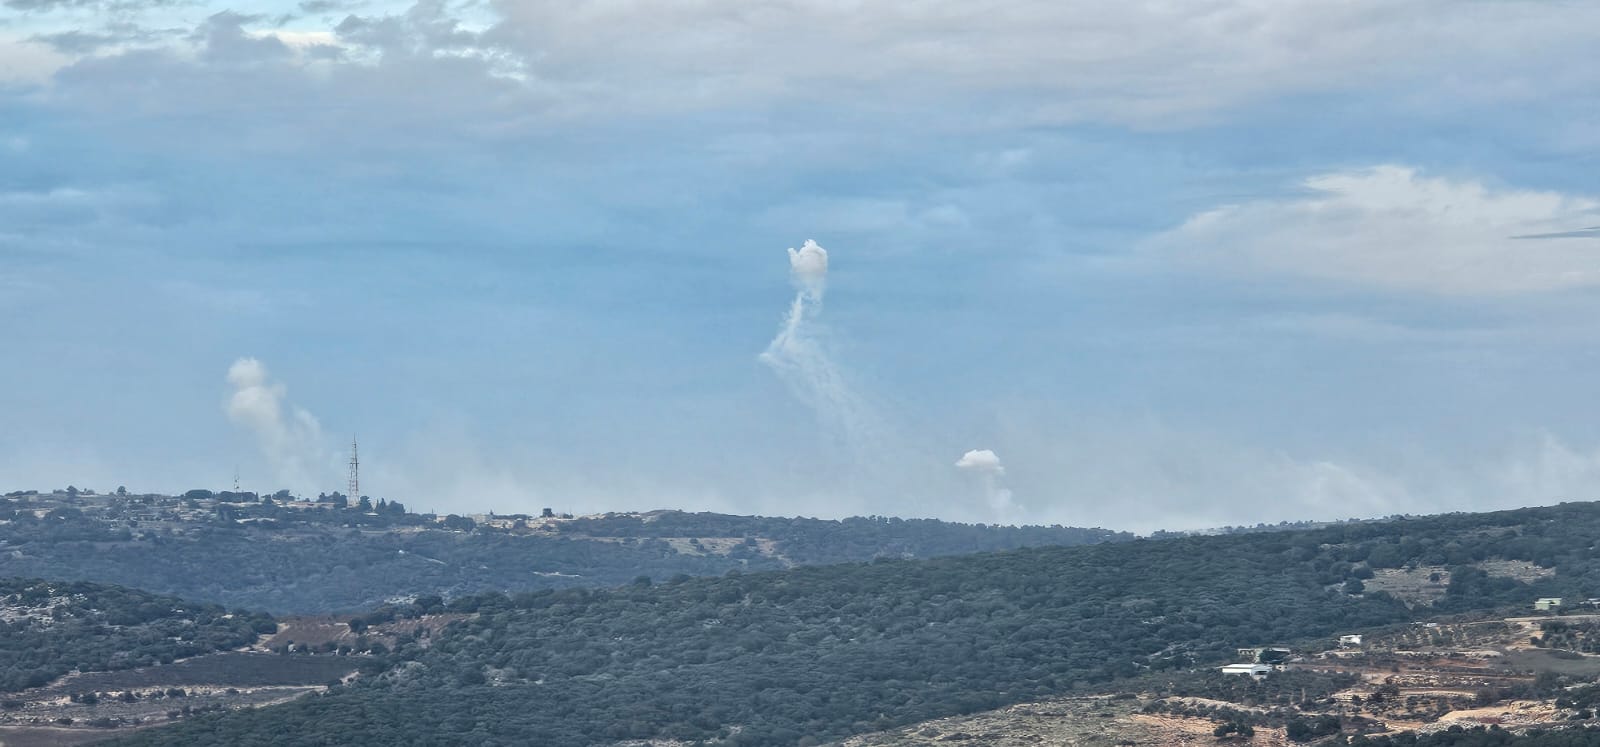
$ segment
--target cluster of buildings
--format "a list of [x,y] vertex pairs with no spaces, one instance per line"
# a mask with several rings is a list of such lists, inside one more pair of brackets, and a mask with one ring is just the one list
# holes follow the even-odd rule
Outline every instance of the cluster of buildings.
[[1244,662],[1225,665],[1219,668],[1220,672],[1226,675],[1248,676],[1257,680],[1263,679],[1272,672],[1284,670],[1292,652],[1288,647],[1269,646],[1267,647],[1241,648],[1237,650],[1239,657],[1248,660]]
[[[1268,646],[1264,647],[1242,648],[1237,650],[1238,656],[1246,661],[1224,665],[1217,669],[1224,675],[1248,676],[1256,680],[1261,680],[1273,672],[1286,670],[1293,652],[1290,648],[1279,646]],[[1338,644],[1341,649],[1360,648],[1363,644],[1363,636],[1359,634],[1346,634],[1338,637]]]
[[430,527],[462,531],[487,528],[514,533],[556,532],[561,523],[575,520],[575,516],[545,508],[539,515],[486,513],[463,516],[409,512],[400,502],[374,501],[364,496],[356,502],[339,493],[321,495],[314,499],[303,499],[283,490],[269,495],[242,491],[191,490],[181,495],[139,494],[122,489],[109,493],[72,487],[50,491],[14,491],[0,496],[0,526],[16,520],[60,520],[97,522],[116,529],[182,533],[197,526],[224,523],[270,526],[287,522],[339,522],[387,526]]
[[497,514],[492,512],[484,514],[470,514],[466,516],[477,525],[513,532],[532,531],[556,531],[558,523],[575,520],[574,516],[569,513],[556,514],[551,508],[544,508],[538,517],[527,514]]
[[[1248,676],[1259,681],[1275,671],[1283,671],[1292,653],[1290,649],[1285,647],[1238,648],[1238,656],[1245,661],[1223,665],[1217,669],[1224,675]],[[1363,646],[1363,634],[1344,634],[1337,637],[1339,651],[1329,651],[1330,655],[1356,655]],[[1535,611],[1553,613],[1559,612],[1567,602],[1563,597],[1542,597],[1535,600],[1532,605]],[[1600,607],[1600,598],[1585,599],[1581,604],[1590,607]],[[1439,624],[1435,622],[1419,623],[1414,625],[1429,628],[1438,628]]]

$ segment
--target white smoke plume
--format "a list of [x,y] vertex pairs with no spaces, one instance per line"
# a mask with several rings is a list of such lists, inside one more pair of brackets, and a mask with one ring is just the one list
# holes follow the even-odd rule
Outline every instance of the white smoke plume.
[[816,319],[822,308],[828,265],[828,252],[814,241],[808,239],[799,249],[789,248],[791,278],[797,292],[777,335],[758,358],[776,373],[796,397],[813,411],[826,429],[843,442],[852,459],[864,464],[874,460],[868,455],[881,451],[886,443],[882,421],[873,407],[852,388],[840,368],[827,352],[821,338],[823,331]]
[[326,450],[320,424],[310,412],[286,402],[287,389],[284,385],[270,380],[266,367],[258,359],[246,357],[236,360],[228,369],[227,380],[233,391],[225,406],[225,412],[231,421],[249,430],[256,438],[263,454],[278,481],[273,487],[286,487],[299,493],[315,492],[330,477],[331,453]]
[[992,450],[984,449],[980,450],[968,450],[954,465],[961,469],[990,474],[997,476],[1004,474],[1004,469],[998,457]]
[[802,294],[809,296],[814,303],[820,304],[825,287],[828,264],[828,255],[825,249],[812,240],[807,239],[800,249],[788,248],[791,267],[791,275]]
[[980,475],[983,482],[986,503],[996,519],[1000,521],[1015,519],[1021,508],[1014,503],[1012,492],[1004,486],[1002,480],[1005,470],[999,458],[992,450],[984,449],[967,450],[954,464],[959,469]]

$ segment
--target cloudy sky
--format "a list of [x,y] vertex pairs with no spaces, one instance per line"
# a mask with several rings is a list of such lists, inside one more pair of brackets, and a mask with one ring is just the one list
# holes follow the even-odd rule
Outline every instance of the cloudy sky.
[[[236,469],[252,489],[342,490],[347,440],[360,433],[366,491],[436,511],[684,508],[789,515],[885,514],[1153,529],[1513,506],[1600,497],[1600,63],[1600,4],[1562,1],[1210,0],[1117,3],[794,0],[388,2],[384,0],[0,0],[0,490],[66,486],[168,491],[229,485]],[[826,296],[797,297],[786,251],[812,238],[828,251]],[[997,462],[977,470],[955,466],[969,450],[991,450]],[[780,335],[803,304],[803,340]]]

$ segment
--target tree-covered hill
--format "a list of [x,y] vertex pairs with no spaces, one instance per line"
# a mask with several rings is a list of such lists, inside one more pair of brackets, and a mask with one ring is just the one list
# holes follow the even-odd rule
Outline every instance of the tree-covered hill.
[[821,567],[608,591],[571,590],[473,599],[480,616],[453,629],[428,651],[401,649],[389,674],[330,696],[148,734],[142,744],[325,744],[333,734],[345,744],[594,744],[653,737],[693,740],[728,738],[735,744],[798,744],[1024,700],[1163,667],[1183,666],[1243,643],[1331,633],[1343,627],[1390,622],[1404,617],[1404,607],[1389,600],[1353,598],[1322,588],[1310,572],[1281,572],[1267,553],[1236,552],[1199,565],[1186,553],[1119,552],[1127,545],[1083,551],[1033,550],[955,559]]
[[1494,727],[1465,728],[1460,726],[1453,726],[1447,729],[1421,735],[1408,733],[1393,737],[1355,737],[1349,744],[1359,747],[1600,747],[1600,729],[1580,727],[1561,729],[1534,729],[1518,733]]
[[968,524],[929,519],[907,519],[887,517],[855,517],[839,520],[728,515],[705,512],[656,511],[643,514],[610,514],[580,518],[555,525],[562,534],[570,536],[653,538],[707,537],[745,537],[769,540],[778,556],[792,564],[815,565],[863,561],[883,557],[911,559],[1044,546],[1068,546],[1134,539],[1133,534],[1097,528]]
[[[479,613],[423,648],[403,646],[391,656],[388,673],[323,696],[264,711],[208,719],[135,737],[137,743],[252,744],[526,744],[583,745],[652,737],[767,745],[799,745],[1086,688],[1111,688],[1118,678],[1224,660],[1238,647],[1297,640],[1412,619],[1414,612],[1386,594],[1349,593],[1372,563],[1453,565],[1451,588],[1438,607],[1456,612],[1524,604],[1542,595],[1600,596],[1593,537],[1600,536],[1600,505],[1570,504],[1553,508],[1340,526],[1315,531],[1191,538],[1019,551],[917,561],[889,561],[636,585],[608,591],[575,589],[457,599],[455,609]],[[1524,559],[1555,569],[1554,575],[1528,582],[1473,573],[1476,561]]]
[[969,525],[929,520],[858,518],[840,521],[746,517],[668,511],[540,522],[532,517],[496,517],[491,524],[462,517],[429,518],[400,511],[324,505],[314,510],[293,510],[252,493],[198,496],[7,496],[0,501],[0,556],[8,574],[112,583],[209,602],[288,614],[362,611],[397,597],[622,585],[644,575],[660,581],[682,574],[697,576],[895,557],[930,557],[1026,546],[1066,545],[1131,539],[1131,535],[1101,529]]
[[43,685],[72,670],[97,671],[137,668],[253,643],[259,634],[273,632],[276,623],[265,614],[230,614],[221,607],[112,586],[78,582],[52,582],[23,579],[0,579],[0,691],[10,692]]

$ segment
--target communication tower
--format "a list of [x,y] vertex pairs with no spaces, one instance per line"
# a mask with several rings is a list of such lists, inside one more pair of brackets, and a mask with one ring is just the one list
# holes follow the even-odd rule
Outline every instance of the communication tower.
[[352,507],[360,500],[358,447],[356,439],[353,435],[349,467],[348,499]]

